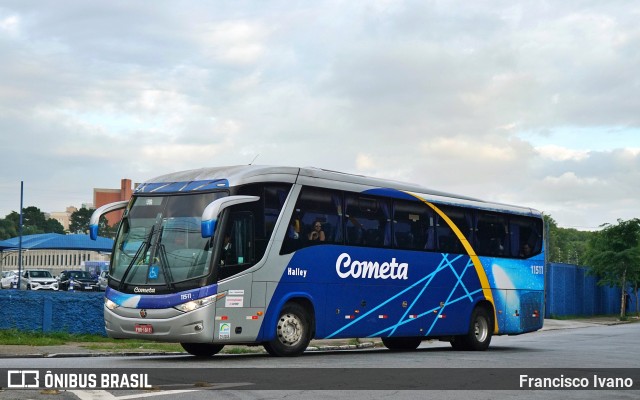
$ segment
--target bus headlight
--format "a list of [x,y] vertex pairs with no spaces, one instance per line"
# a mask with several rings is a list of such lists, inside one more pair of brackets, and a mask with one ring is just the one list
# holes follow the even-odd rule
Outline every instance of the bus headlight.
[[116,303],[110,300],[105,297],[104,301],[105,305],[109,310],[113,310],[119,307]]
[[211,296],[191,301],[175,306],[174,308],[183,312],[189,312],[208,305],[213,303],[219,298],[224,297],[224,294],[217,294]]

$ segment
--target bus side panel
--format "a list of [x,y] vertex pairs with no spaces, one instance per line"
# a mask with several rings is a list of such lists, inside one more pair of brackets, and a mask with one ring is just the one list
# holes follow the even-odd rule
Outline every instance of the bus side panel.
[[479,278],[469,256],[373,248],[322,245],[305,248],[295,253],[290,262],[285,268],[279,283],[270,299],[262,338],[267,340],[273,336],[276,315],[294,291],[313,300],[316,316],[316,338],[399,336],[430,336],[460,334],[468,331],[470,315],[475,304],[484,298]]
[[506,290],[507,304],[512,305],[506,314],[504,327],[501,333],[506,334],[519,334],[534,331],[542,328],[543,322],[543,318],[542,305],[544,300],[543,296],[543,292],[539,291],[519,290]]
[[505,259],[481,257],[481,261],[485,268],[489,282],[492,288],[499,329],[499,334],[517,334],[539,330],[543,326],[544,304],[544,270],[541,256],[527,260],[517,259]]
[[469,319],[474,305],[484,298],[481,293],[468,296],[461,287],[452,291],[452,287],[435,285],[424,291],[420,285],[407,291],[407,287],[397,286],[368,285],[356,286],[344,284],[330,286],[332,295],[327,299],[328,307],[326,324],[318,328],[317,337],[345,338],[356,337],[394,337],[437,336],[458,334],[468,331]]

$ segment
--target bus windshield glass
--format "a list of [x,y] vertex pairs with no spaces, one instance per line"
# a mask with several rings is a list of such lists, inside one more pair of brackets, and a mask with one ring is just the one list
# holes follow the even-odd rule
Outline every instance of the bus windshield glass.
[[174,284],[200,278],[209,274],[211,250],[210,238],[201,238],[201,216],[206,206],[214,200],[228,195],[227,191],[195,194],[163,196],[136,196],[131,207],[123,219],[116,242],[110,274],[114,280],[120,282],[120,287],[127,285],[160,285],[171,288]]

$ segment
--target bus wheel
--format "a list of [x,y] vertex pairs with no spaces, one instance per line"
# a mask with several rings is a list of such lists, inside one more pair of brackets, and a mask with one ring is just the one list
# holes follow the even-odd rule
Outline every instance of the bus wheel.
[[199,357],[210,357],[216,354],[221,351],[224,345],[220,345],[207,343],[180,343],[184,350],[190,354]]
[[396,351],[404,351],[415,350],[420,344],[423,338],[419,337],[385,337],[381,339],[383,343],[388,349]]
[[309,344],[311,337],[310,321],[306,310],[300,305],[296,303],[289,303],[284,306],[277,322],[275,339],[264,344],[264,347],[269,354],[280,357],[287,356],[296,356],[302,354]]
[[470,326],[468,333],[466,335],[456,336],[450,343],[455,350],[485,351],[489,346],[491,341],[493,330],[493,321],[488,311],[483,307],[476,307],[472,314]]

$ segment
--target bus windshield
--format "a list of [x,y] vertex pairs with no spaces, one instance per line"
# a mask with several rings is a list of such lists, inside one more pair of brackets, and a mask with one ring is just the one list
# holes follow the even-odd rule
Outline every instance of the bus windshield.
[[210,238],[201,238],[201,216],[206,206],[214,200],[226,196],[228,192],[212,192],[186,195],[156,196],[135,196],[132,206],[123,218],[116,242],[110,274],[113,279],[120,282],[120,289],[125,285],[160,285],[170,288],[176,283],[203,277],[209,274],[211,253]]

